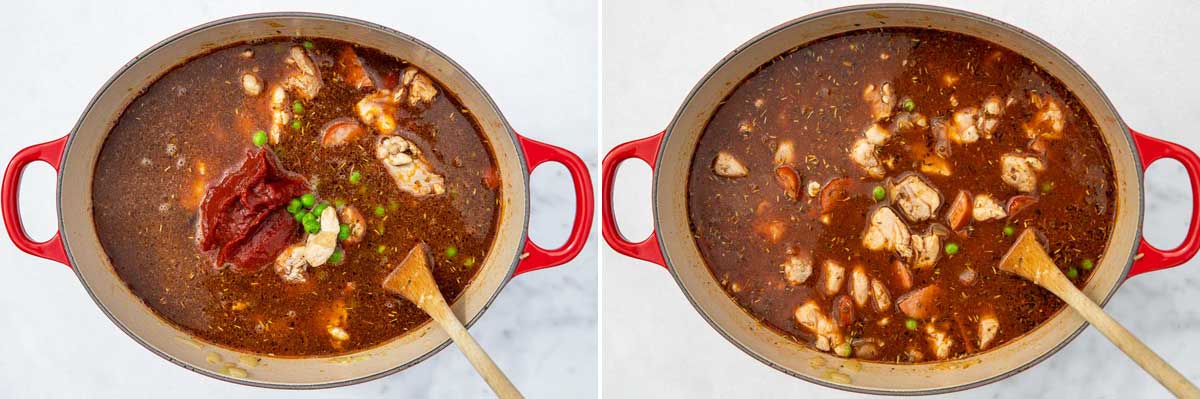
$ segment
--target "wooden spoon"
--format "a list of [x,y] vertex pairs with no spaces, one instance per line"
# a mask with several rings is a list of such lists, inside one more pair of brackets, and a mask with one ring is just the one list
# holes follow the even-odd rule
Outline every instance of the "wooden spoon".
[[430,259],[428,246],[422,242],[414,246],[403,260],[384,280],[383,286],[387,291],[404,297],[426,313],[445,330],[480,375],[500,398],[523,398],[523,396],[469,333],[446,302],[439,290],[429,268]]
[[1037,239],[1036,229],[1030,228],[1024,231],[1003,258],[999,266],[1001,270],[1016,274],[1050,291],[1065,302],[1127,355],[1177,397],[1184,398],[1200,398],[1200,390],[1175,369],[1139,340],[1081,292],[1064,275],[1053,262]]

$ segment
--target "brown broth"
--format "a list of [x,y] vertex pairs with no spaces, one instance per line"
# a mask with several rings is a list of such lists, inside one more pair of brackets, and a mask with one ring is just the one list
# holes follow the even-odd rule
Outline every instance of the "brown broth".
[[[488,143],[465,108],[437,83],[439,94],[423,111],[398,110],[399,135],[418,145],[434,169],[446,177],[446,194],[418,198],[399,190],[374,156],[375,133],[369,128],[366,137],[341,147],[325,148],[318,143],[318,132],[327,121],[340,117],[355,118],[354,104],[371,90],[358,90],[338,80],[333,68],[337,51],[351,43],[313,38],[311,56],[322,72],[323,87],[316,98],[303,102],[300,131],[287,128],[283,140],[273,148],[283,168],[306,176],[319,199],[332,203],[340,200],[359,209],[366,219],[367,232],[363,242],[345,248],[345,263],[310,268],[305,283],[286,283],[269,267],[249,275],[212,268],[212,258],[196,249],[196,209],[205,189],[244,158],[254,131],[269,127],[268,86],[283,76],[287,51],[305,39],[280,38],[229,46],[189,60],[161,76],[128,106],[107,138],[97,161],[93,189],[93,213],[100,240],[118,275],[151,308],[168,321],[214,344],[276,356],[309,356],[345,353],[377,346],[421,325],[430,319],[412,304],[383,292],[382,279],[417,241],[426,241],[435,252],[434,276],[447,299],[457,298],[479,269],[495,236],[499,207],[499,191],[484,184],[484,176],[497,168]],[[408,63],[372,49],[353,47],[367,68],[393,80]],[[239,76],[254,69],[265,82],[263,93],[253,98],[244,95]],[[345,309],[345,328],[350,340],[333,340],[326,328]],[[358,185],[348,182],[353,170],[363,175]],[[253,59],[238,57],[246,49],[254,50]],[[444,250],[452,246],[458,250],[453,258]],[[374,215],[376,206],[385,208],[384,216]]]
[[[865,249],[861,240],[874,202],[871,191],[883,181],[870,177],[847,157],[849,148],[873,119],[863,95],[865,85],[891,81],[897,99],[912,98],[916,111],[931,119],[949,119],[956,108],[979,104],[990,95],[1017,99],[1003,114],[993,138],[952,147],[952,176],[927,176],[944,200],[933,221],[905,222],[913,233],[924,232],[931,223],[945,224],[945,213],[958,190],[991,194],[1001,202],[1020,192],[1001,181],[1000,155],[1012,151],[1027,151],[1029,141],[1021,127],[1035,112],[1028,93],[1036,92],[1059,101],[1065,115],[1064,138],[1050,144],[1043,157],[1047,169],[1038,176],[1039,185],[1052,185],[1048,192],[1035,192],[1038,202],[1008,222],[1018,233],[1026,227],[1036,227],[1047,237],[1049,252],[1063,271],[1076,270],[1076,285],[1083,286],[1092,272],[1079,267],[1085,258],[1099,265],[1114,219],[1113,168],[1098,127],[1076,97],[1056,79],[1022,56],[990,42],[958,34],[924,29],[887,28],[851,32],[805,44],[771,61],[746,78],[726,99],[707,124],[693,158],[688,183],[688,210],[694,238],[708,267],[729,295],[754,318],[801,343],[814,343],[815,334],[797,323],[794,313],[799,305],[813,299],[829,315],[833,300],[815,287],[822,282],[822,261],[836,260],[849,271],[852,265],[863,264],[869,276],[885,282],[893,302],[889,310],[880,313],[868,307],[855,309],[853,322],[841,329],[848,340],[873,339],[883,341],[879,361],[910,362],[922,360],[905,355],[906,348],[919,348],[926,361],[933,360],[923,327],[930,322],[946,328],[955,341],[950,358],[968,356],[979,350],[963,343],[976,339],[975,322],[982,309],[993,309],[1001,325],[991,349],[1034,329],[1063,306],[1053,295],[1017,277],[997,271],[996,264],[1016,238],[1004,235],[1005,221],[972,222],[963,235],[947,238],[959,246],[958,254],[942,257],[932,269],[914,270],[914,289],[936,283],[944,292],[930,318],[918,321],[919,329],[909,330],[894,300],[906,292],[896,285],[891,266],[896,254]],[[773,153],[783,139],[796,143],[794,167],[804,185],[849,176],[849,198],[835,207],[826,226],[817,216],[818,201],[803,193],[798,200],[788,199],[774,175]],[[895,157],[886,177],[892,178],[916,169],[921,162],[911,148],[932,146],[930,128],[898,132],[879,149],[880,159]],[[804,284],[790,285],[780,269],[790,247],[811,251],[814,272]],[[747,176],[733,179],[713,174],[713,162],[719,150],[732,154],[750,170]],[[771,242],[754,225],[781,220],[785,230],[778,242]],[[978,273],[974,285],[959,283],[958,274],[968,267]],[[942,78],[947,71],[960,77],[953,85],[946,85]],[[738,128],[745,123],[753,127],[749,133]],[[951,95],[960,103],[951,106]]]

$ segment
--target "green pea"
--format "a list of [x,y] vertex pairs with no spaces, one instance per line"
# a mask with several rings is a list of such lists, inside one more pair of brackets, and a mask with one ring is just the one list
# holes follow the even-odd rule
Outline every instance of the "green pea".
[[346,224],[340,224],[337,239],[340,241],[344,241],[349,238],[350,234],[349,226]]
[[296,221],[302,223],[303,221],[304,216],[308,214],[302,210],[298,210],[294,215]]
[[339,209],[344,207],[346,204],[347,203],[343,200],[340,199],[336,200],[335,199],[334,205],[335,203],[335,207]]
[[305,212],[302,218],[302,222],[307,225],[311,222],[317,222],[317,216],[310,212]]
[[316,202],[315,195],[311,193],[305,193],[299,198],[304,207],[312,209]]
[[299,212],[302,206],[301,201],[297,198],[293,198],[289,203],[286,209],[291,214],[295,215]]
[[296,113],[301,113],[304,111],[304,107],[300,101],[295,101],[292,105],[293,112]]
[[912,318],[908,318],[905,322],[905,326],[908,330],[912,330],[915,331],[918,327],[918,321]]
[[352,171],[349,177],[349,182],[352,184],[357,184],[361,181],[362,177],[361,173],[357,171]]
[[252,137],[252,141],[255,146],[260,147],[266,144],[268,139],[267,135],[263,130],[258,130],[253,133]]
[[291,124],[292,129],[296,130],[300,130],[302,126],[300,121],[297,119],[298,120],[293,120]]
[[1085,270],[1090,270],[1094,268],[1094,261],[1091,259],[1084,259],[1081,263],[1081,267]]
[[875,201],[881,201],[885,198],[886,194],[886,190],[881,186],[875,186],[872,192],[872,195]]
[[374,214],[377,216],[382,216],[385,214],[386,210],[383,206],[376,206],[374,209]]
[[953,255],[959,252],[959,248],[958,244],[952,242],[946,244],[944,249],[946,254],[951,255]]
[[475,264],[476,260],[475,257],[472,256],[463,261],[463,265],[467,267],[471,267]]
[[1006,236],[1011,236],[1015,234],[1015,229],[1013,226],[1009,225],[1010,226],[1005,226],[1003,229],[1003,235]]
[[912,112],[915,108],[915,104],[913,100],[911,99],[905,99],[901,104],[904,111],[908,112]]
[[378,247],[377,245],[376,251],[377,253],[382,254],[386,251],[387,247],[384,245],[379,245]]
[[341,264],[344,260],[344,252],[342,248],[338,247],[334,251],[330,256],[328,260],[329,264],[336,265]]
[[316,204],[313,208],[313,209],[312,213],[318,216],[319,217],[328,206],[328,203],[323,202]]
[[320,230],[320,226],[319,222],[314,219],[307,219],[302,222],[306,232],[310,234],[317,234]]
[[445,253],[448,258],[452,258],[456,256],[458,252],[457,248],[454,246],[450,246],[445,249]]
[[1079,273],[1077,269],[1076,268],[1072,266],[1073,267],[1069,267],[1066,274],[1068,278],[1072,279],[1076,279],[1079,275]]
[[315,46],[311,41],[304,41],[303,43],[303,47],[308,50],[312,50]]

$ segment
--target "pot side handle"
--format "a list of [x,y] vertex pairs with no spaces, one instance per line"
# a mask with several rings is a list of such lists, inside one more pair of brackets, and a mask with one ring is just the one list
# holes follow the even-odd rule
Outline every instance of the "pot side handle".
[[613,188],[616,173],[619,167],[623,162],[632,158],[640,159],[648,164],[652,171],[656,166],[657,156],[660,145],[666,131],[648,137],[621,144],[613,148],[605,157],[602,164],[602,234],[608,245],[619,253],[635,258],[667,267],[664,258],[658,245],[657,231],[652,231],[647,238],[639,242],[631,242],[622,235],[616,222],[612,204]]
[[1130,130],[1141,159],[1143,171],[1156,161],[1163,158],[1171,158],[1181,163],[1187,172],[1191,190],[1192,213],[1186,237],[1180,245],[1174,249],[1164,250],[1155,247],[1147,242],[1143,236],[1140,242],[1136,259],[1126,278],[1139,274],[1173,267],[1188,262],[1200,249],[1200,158],[1192,151],[1180,145],[1141,134],[1142,133]]
[[47,163],[58,173],[63,151],[69,135],[55,140],[25,148],[17,152],[13,157],[4,173],[3,180],[0,184],[0,210],[5,221],[5,227],[10,238],[17,248],[29,254],[60,263],[71,267],[62,242],[60,232],[56,231],[53,237],[43,242],[35,242],[27,234],[21,222],[18,200],[21,176],[26,166],[33,162],[40,161]]
[[558,249],[545,249],[537,245],[527,236],[522,257],[514,273],[514,276],[533,271],[560,265],[572,260],[582,251],[592,227],[592,221],[594,214],[594,197],[591,178],[586,165],[581,158],[568,150],[524,137],[518,134],[517,138],[526,158],[527,168],[530,172],[545,162],[556,162],[562,164],[570,174],[575,194],[575,213],[572,226],[567,241]]

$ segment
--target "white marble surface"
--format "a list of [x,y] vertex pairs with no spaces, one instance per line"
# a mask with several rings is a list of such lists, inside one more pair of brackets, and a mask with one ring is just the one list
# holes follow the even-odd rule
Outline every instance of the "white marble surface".
[[[1200,101],[1200,81],[1194,74],[1200,66],[1200,27],[1195,20],[1200,8],[1195,2],[1116,2],[1083,6],[1080,2],[1043,0],[1032,2],[938,2],[995,17],[1035,33],[1065,51],[1097,80],[1132,128],[1200,150],[1200,136],[1195,131]],[[748,357],[721,338],[688,303],[670,276],[658,266],[626,258],[606,247],[602,251],[602,388],[605,397],[705,398],[710,397],[803,397],[844,398],[861,396],[823,388],[782,374]],[[665,127],[688,91],[722,56],[751,37],[789,19],[840,5],[831,1],[737,1],[694,0],[681,7],[677,2],[641,0],[608,0],[603,3],[602,42],[603,53],[602,146],[605,151],[622,142],[656,133]],[[1190,378],[1200,382],[1200,312],[1194,305],[1200,302],[1200,272],[1195,261],[1176,269],[1140,276],[1128,281],[1113,298],[1106,310]],[[1064,350],[1038,366],[1003,381],[949,397],[1067,397],[1102,398],[1167,397],[1168,393],[1090,328]],[[1181,241],[1190,207],[1182,168],[1173,162],[1155,165],[1149,174],[1145,228],[1151,242],[1164,246]],[[632,161],[620,174],[616,211],[629,237],[644,237],[651,229],[648,167]]]
[[[595,169],[598,73],[596,2],[520,1],[445,4],[439,1],[405,2],[288,1],[75,3],[48,1],[5,1],[0,16],[0,35],[5,41],[0,70],[0,157],[5,163],[19,148],[59,137],[71,128],[89,99],[108,77],[137,53],[169,35],[210,20],[251,12],[299,10],[333,13],[373,21],[413,35],[437,47],[463,65],[488,90],[518,132],[577,151]],[[0,267],[0,398],[70,397],[75,398],[152,397],[197,398],[268,397],[356,398],[363,397],[489,397],[491,393],[454,347],[400,374],[347,388],[310,392],[285,392],[239,386],[203,377],[159,359],[124,335],[101,314],[66,267],[22,254],[4,238],[0,238]],[[513,280],[471,331],[519,387],[530,397],[594,397],[597,389],[597,289],[596,246],[594,238],[578,259],[559,268],[531,273]],[[566,170],[556,165],[534,173],[531,226],[534,240],[547,245],[560,243],[569,228],[573,207]],[[53,186],[51,169],[40,163],[28,170],[21,197],[26,224],[35,238],[49,238],[54,228]]]

